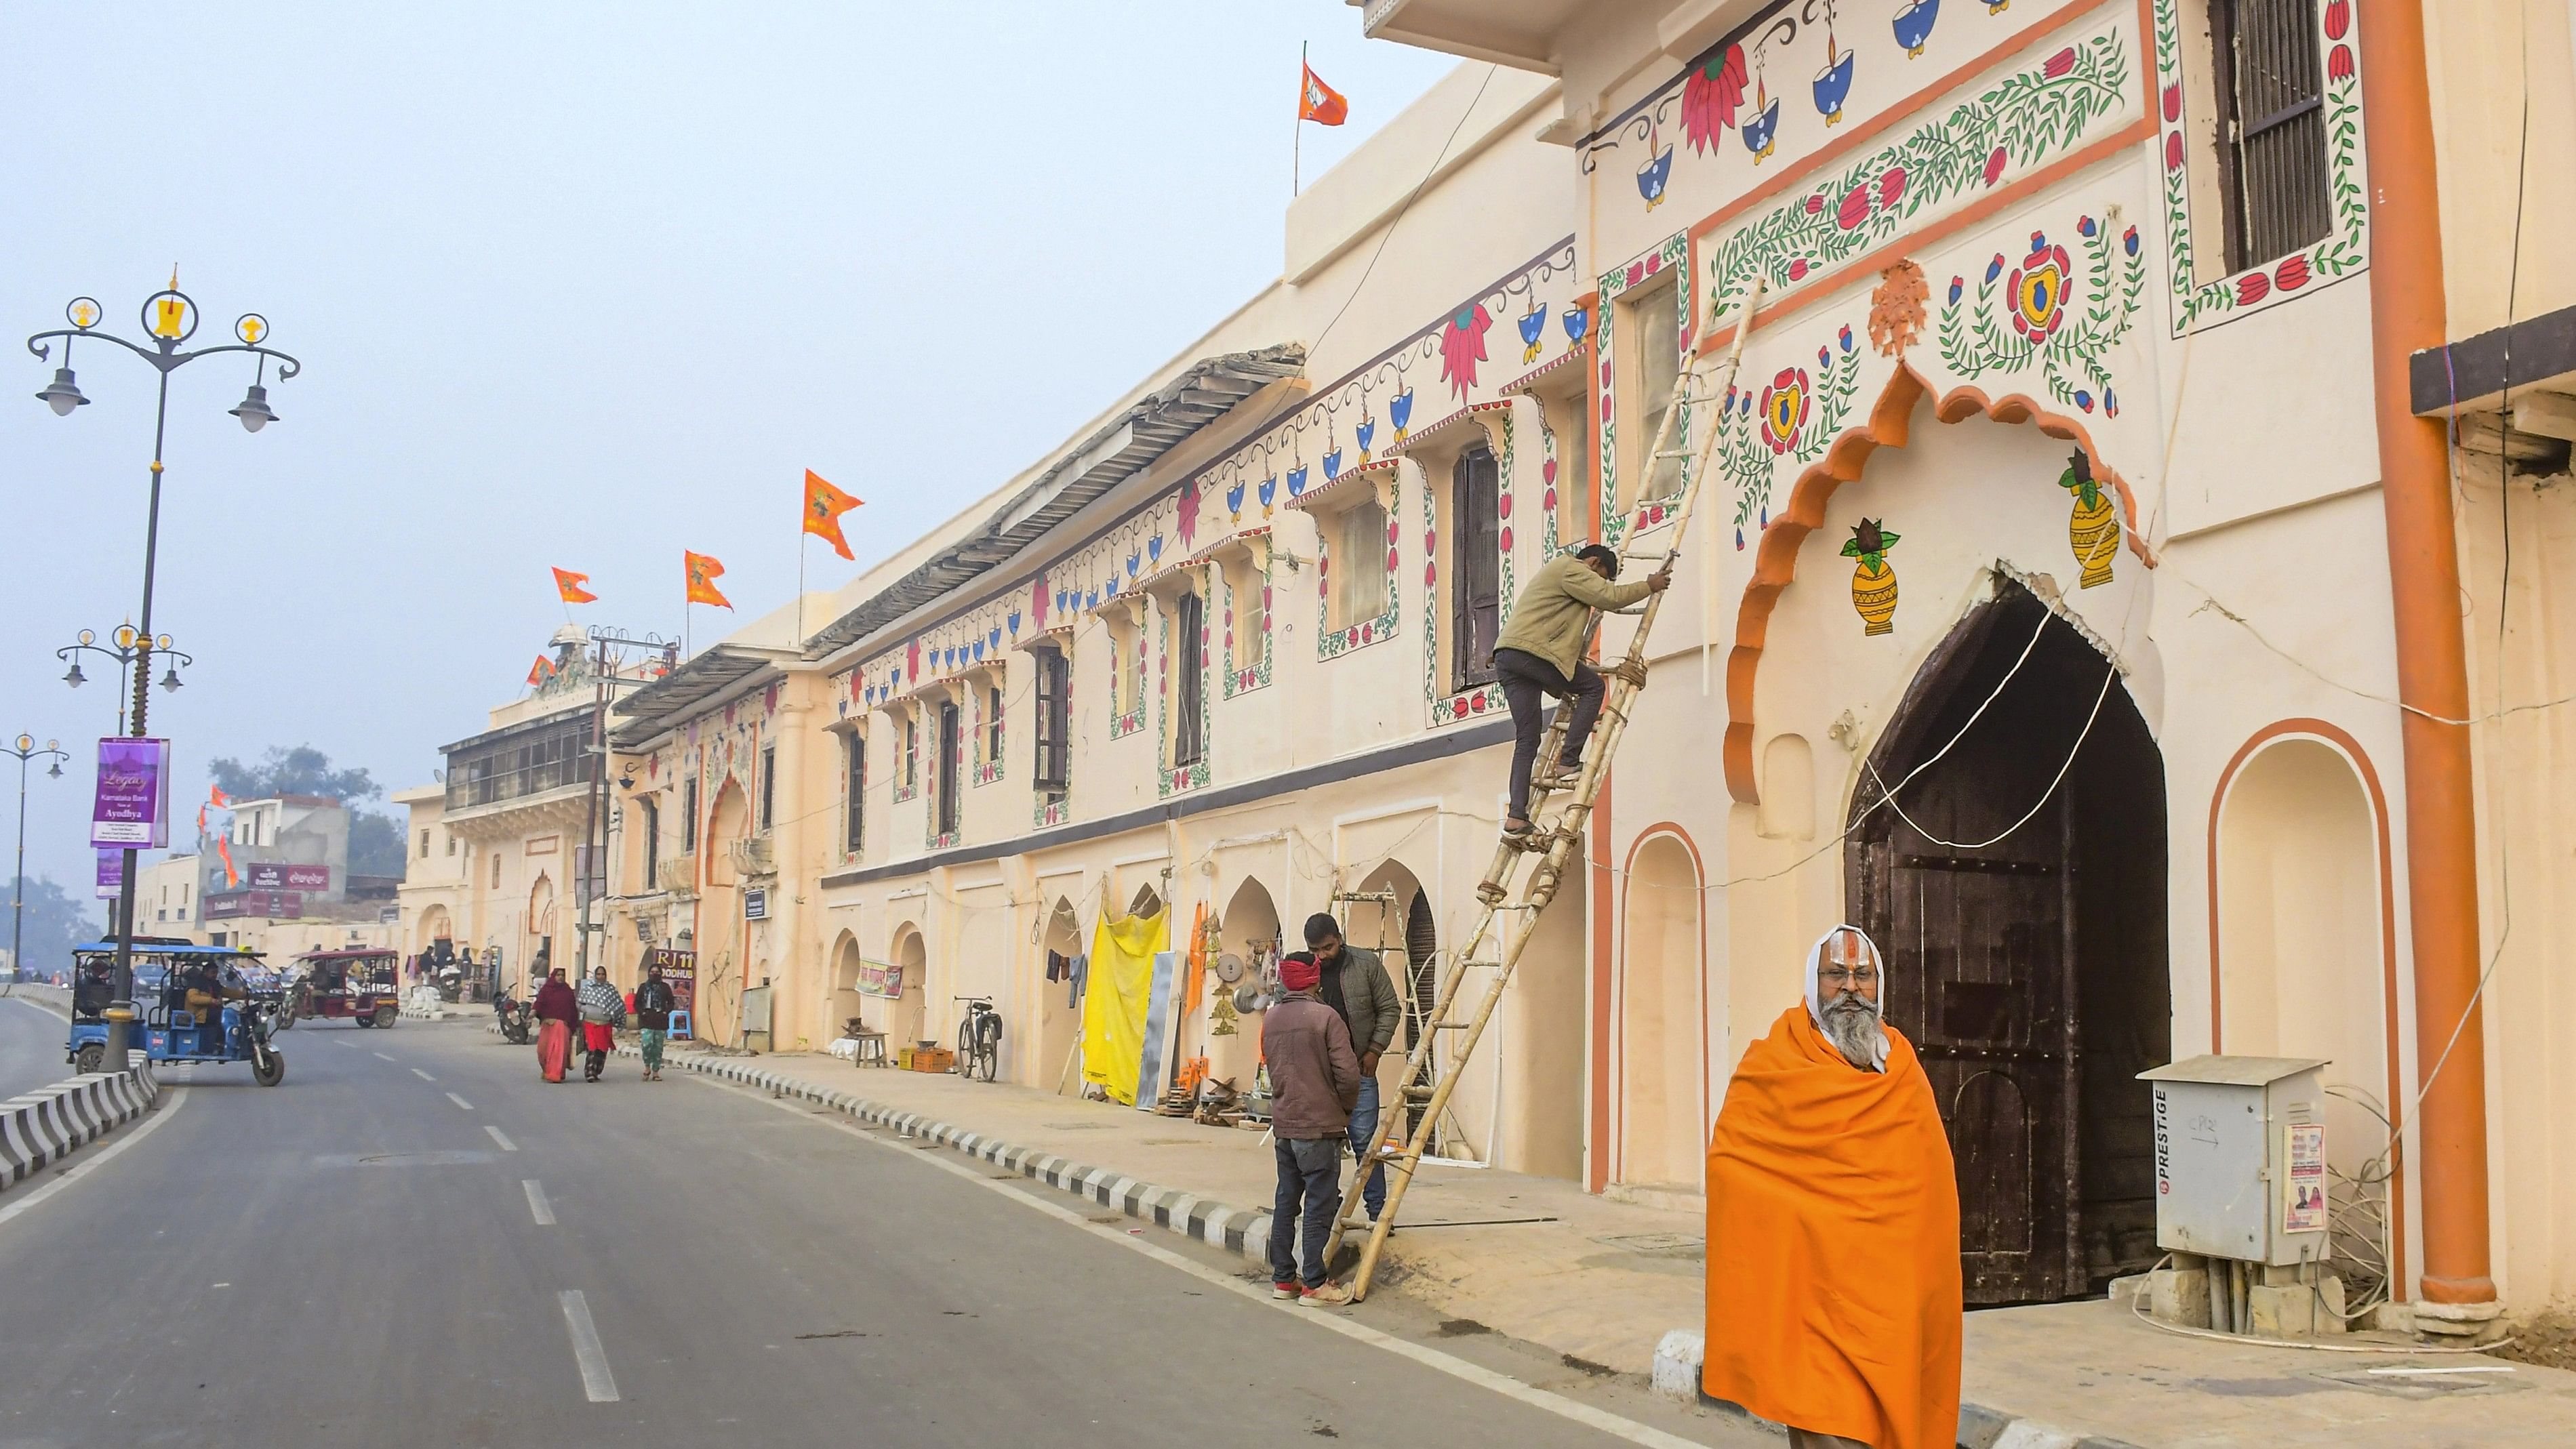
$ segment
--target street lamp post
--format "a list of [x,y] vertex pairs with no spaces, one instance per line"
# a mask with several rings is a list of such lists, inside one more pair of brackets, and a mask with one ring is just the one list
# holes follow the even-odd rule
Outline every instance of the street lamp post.
[[[152,615],[170,374],[190,361],[227,352],[255,355],[255,377],[241,403],[229,410],[253,434],[277,418],[266,397],[266,367],[274,359],[281,382],[300,373],[301,364],[291,356],[261,345],[270,328],[258,313],[245,313],[235,322],[236,343],[182,350],[200,323],[194,300],[177,290],[175,269],[170,286],[145,299],[140,315],[149,343],[139,343],[95,330],[105,314],[94,298],[76,297],[65,310],[71,326],[30,335],[27,349],[40,360],[50,359],[52,338],[62,340],[63,355],[51,382],[35,395],[63,417],[91,401],[79,391],[70,361],[73,342],[92,338],[120,346],[155,367],[159,380],[153,457],[149,466],[149,497],[141,608],[133,645],[128,732],[138,737],[146,730],[150,659],[153,648]],[[134,1015],[132,999],[132,931],[139,849],[125,847],[116,921],[117,949],[103,1060],[119,1071],[126,1066]]]
[[[99,654],[117,661],[121,686],[131,668],[146,650],[169,660],[160,684],[165,692],[174,692],[183,685],[176,670],[182,665],[193,667],[193,657],[174,648],[172,636],[165,634],[147,642],[132,625],[122,625],[112,634],[113,646],[97,644],[95,632],[84,628],[77,634],[75,643],[56,650],[57,657],[70,665],[62,681],[74,689],[88,681],[76,657],[83,652]],[[126,734],[126,702],[130,695],[121,692],[118,705],[119,735]]]
[[62,762],[70,757],[59,748],[57,741],[49,739],[39,749],[32,736],[23,733],[4,751],[18,758],[21,764],[16,847],[16,866],[12,902],[12,941],[9,982],[13,987],[22,977],[22,924],[24,900],[24,855],[27,773],[28,764],[35,757],[53,756],[48,775],[58,779],[62,774]]

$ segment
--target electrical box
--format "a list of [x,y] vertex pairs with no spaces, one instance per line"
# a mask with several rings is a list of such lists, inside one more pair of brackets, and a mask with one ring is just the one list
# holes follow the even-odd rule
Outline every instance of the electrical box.
[[2329,1256],[2324,1100],[2319,1071],[2325,1060],[2205,1054],[2138,1074],[2152,1086],[2158,1248],[2280,1267],[2324,1260]]

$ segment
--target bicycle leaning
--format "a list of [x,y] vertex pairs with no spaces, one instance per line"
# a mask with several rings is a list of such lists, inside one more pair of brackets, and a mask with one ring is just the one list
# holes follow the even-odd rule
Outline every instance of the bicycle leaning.
[[998,1048],[1003,1029],[1002,1019],[987,997],[953,997],[967,1004],[967,1013],[958,1030],[954,1067],[957,1074],[969,1080],[979,1078],[988,1083],[996,1079],[998,1068]]

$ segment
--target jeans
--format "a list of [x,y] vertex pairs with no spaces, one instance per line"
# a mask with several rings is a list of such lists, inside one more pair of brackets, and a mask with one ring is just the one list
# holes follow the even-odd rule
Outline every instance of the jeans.
[[667,1031],[662,1029],[644,1028],[639,1031],[640,1049],[644,1069],[649,1072],[658,1072],[662,1067],[663,1051]]
[[1547,661],[1523,650],[1505,648],[1495,650],[1493,657],[1515,728],[1515,744],[1511,763],[1509,813],[1513,819],[1526,820],[1531,776],[1546,725],[1540,713],[1542,696],[1575,701],[1563,744],[1559,762],[1569,769],[1577,764],[1603,703],[1605,684],[1598,672],[1579,662],[1570,681]]
[[1355,1157],[1361,1158],[1364,1175],[1361,1194],[1369,1215],[1373,1220],[1382,1214],[1387,1194],[1385,1169],[1382,1163],[1371,1165],[1364,1160],[1378,1125],[1380,1110],[1380,1085],[1374,1074],[1362,1077],[1357,1100],[1351,1113],[1348,1132],[1351,1149]]
[[1274,1139],[1278,1179],[1268,1252],[1274,1284],[1299,1280],[1297,1261],[1291,1254],[1302,1211],[1304,1286],[1320,1288],[1328,1278],[1325,1249],[1340,1204],[1339,1175],[1342,1144],[1332,1139],[1279,1140]]

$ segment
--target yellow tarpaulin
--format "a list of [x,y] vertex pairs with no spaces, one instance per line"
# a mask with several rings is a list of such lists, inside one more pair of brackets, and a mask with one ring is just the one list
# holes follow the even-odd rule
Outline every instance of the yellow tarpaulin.
[[1083,1010],[1083,1066],[1085,1081],[1101,1086],[1115,1102],[1135,1105],[1156,955],[1168,948],[1168,910],[1148,916],[1111,919],[1104,914],[1094,932]]

